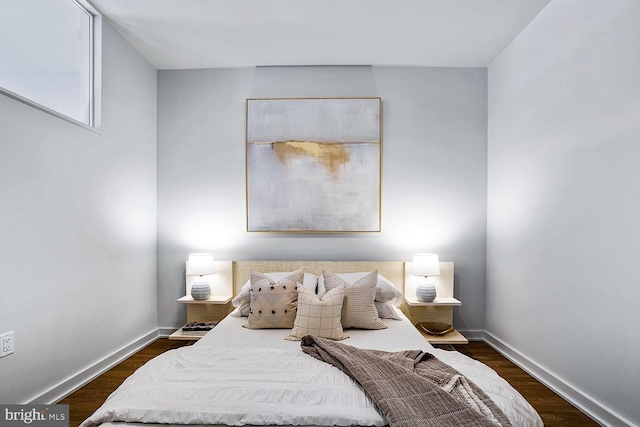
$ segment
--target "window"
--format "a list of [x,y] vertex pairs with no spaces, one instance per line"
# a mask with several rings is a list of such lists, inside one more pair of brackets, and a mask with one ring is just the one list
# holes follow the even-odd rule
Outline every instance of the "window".
[[87,5],[73,0],[1,0],[0,5],[0,92],[60,117],[67,118],[95,128],[99,128],[100,58],[100,15]]

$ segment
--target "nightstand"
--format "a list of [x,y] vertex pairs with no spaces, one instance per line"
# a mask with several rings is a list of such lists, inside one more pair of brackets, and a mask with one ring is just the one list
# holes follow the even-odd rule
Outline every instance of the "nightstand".
[[[453,325],[453,308],[462,304],[460,301],[453,297],[454,275],[454,262],[440,262],[440,268],[441,272],[440,276],[434,276],[436,287],[436,299],[432,302],[420,302],[416,297],[416,286],[418,277],[411,275],[412,263],[405,261],[405,300],[401,308],[414,325],[420,322],[443,322]],[[456,329],[444,335],[431,335],[420,328],[417,328],[431,344],[467,344],[468,340],[459,332]]]
[[[206,321],[217,321],[221,320],[232,311],[233,308],[230,303],[233,297],[232,280],[232,261],[215,261],[215,266],[216,274],[209,276],[205,276],[210,281],[212,294],[207,300],[194,300],[190,295],[194,276],[186,276],[186,295],[177,299],[177,303],[186,304],[187,312],[187,322]],[[198,340],[207,332],[195,331],[184,331],[180,328],[168,337],[169,339],[184,340]]]

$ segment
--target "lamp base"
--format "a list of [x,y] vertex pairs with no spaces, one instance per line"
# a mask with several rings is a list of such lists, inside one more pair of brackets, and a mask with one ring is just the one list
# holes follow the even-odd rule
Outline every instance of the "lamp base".
[[431,283],[421,283],[417,285],[416,292],[416,298],[421,302],[433,302],[436,296],[435,284]]
[[191,295],[194,300],[205,300],[209,298],[211,294],[211,290],[210,286],[208,282],[198,282],[192,284],[191,289]]

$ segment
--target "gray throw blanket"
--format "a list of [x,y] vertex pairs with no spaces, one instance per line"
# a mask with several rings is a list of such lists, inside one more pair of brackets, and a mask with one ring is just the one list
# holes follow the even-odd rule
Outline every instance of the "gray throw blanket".
[[318,359],[337,367],[359,383],[376,404],[391,427],[417,427],[432,426],[436,427],[485,426],[511,426],[510,422],[495,404],[482,390],[451,367],[430,354],[417,350],[395,352],[361,349],[323,338],[308,335],[303,337],[301,345],[304,352]]

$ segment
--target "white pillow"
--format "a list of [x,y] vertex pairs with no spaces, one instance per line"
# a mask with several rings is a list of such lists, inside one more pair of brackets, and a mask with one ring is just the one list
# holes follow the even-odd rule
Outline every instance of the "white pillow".
[[322,273],[320,276],[316,277],[317,282],[316,293],[318,296],[322,297],[327,291],[327,290],[324,284],[324,279]]
[[[249,315],[251,299],[250,291],[251,287],[251,280],[249,279],[244,284],[241,289],[241,292],[233,298],[232,303],[233,307],[238,307],[238,309],[233,311],[233,315],[240,317],[246,317]],[[304,273],[303,286],[310,289],[315,293],[317,285],[317,280],[316,276],[310,273]],[[277,282],[293,273],[291,272],[269,272],[264,274],[276,282]]]
[[[397,290],[393,283],[382,275],[378,274],[378,279],[376,289],[375,301],[388,303],[394,306],[398,306],[402,303],[404,296],[399,290]],[[355,273],[334,273],[339,277],[348,282],[353,283],[371,273],[369,272],[357,272]],[[326,287],[324,283],[324,278],[321,274],[318,278],[318,295],[322,296]]]
[[397,313],[396,309],[393,305],[384,302],[374,301],[375,306],[379,316],[382,319],[386,319],[403,320]]

